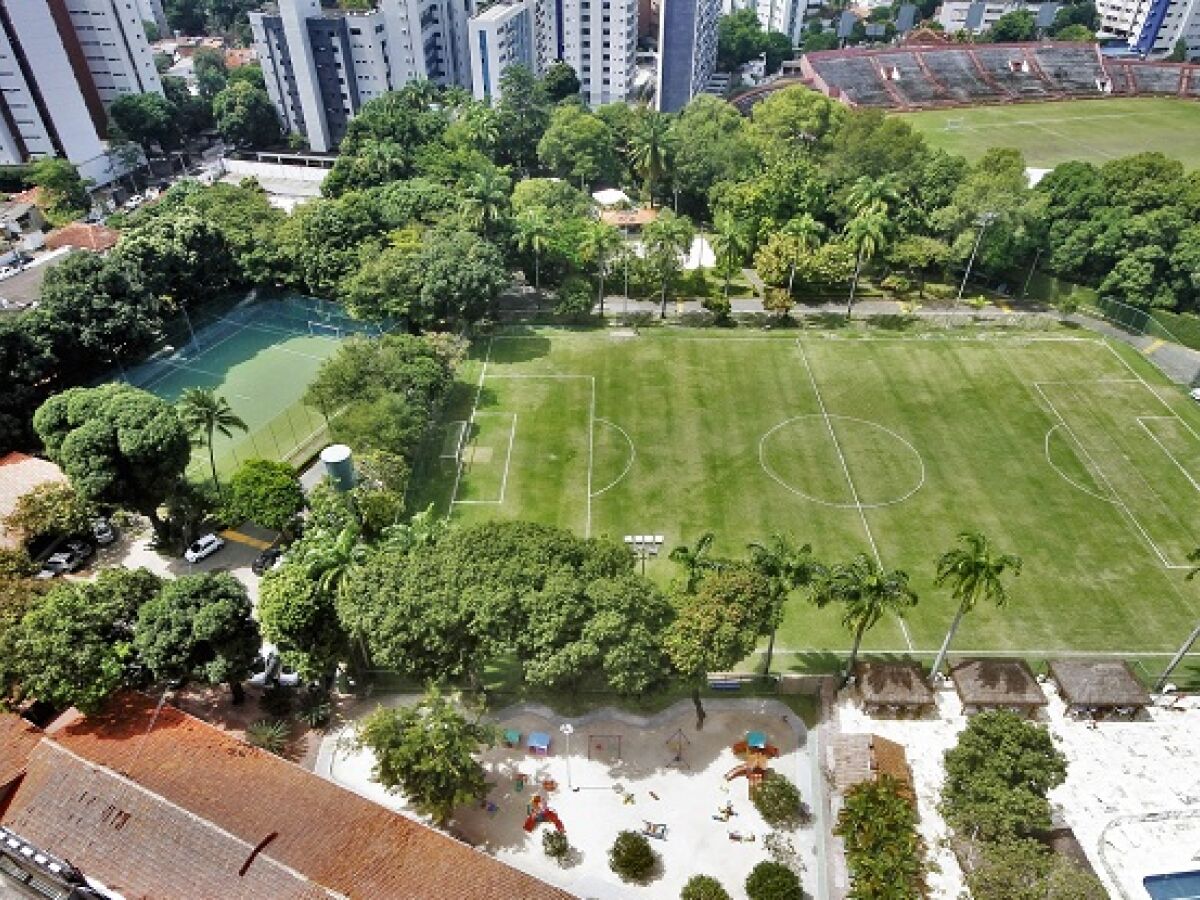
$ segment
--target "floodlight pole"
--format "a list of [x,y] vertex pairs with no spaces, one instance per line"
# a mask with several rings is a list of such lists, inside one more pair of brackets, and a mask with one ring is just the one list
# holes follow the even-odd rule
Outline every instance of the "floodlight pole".
[[956,298],[956,302],[961,302],[983,235],[989,225],[995,220],[996,216],[994,213],[988,212],[981,215],[977,222],[979,228],[963,279]]
[[1030,268],[1024,283],[1021,294],[1021,299],[1025,299],[1027,295],[1029,285],[1041,256],[1045,248],[1038,247],[1034,260]]
[[574,790],[572,783],[572,778],[570,764],[570,740],[575,728],[569,723],[565,723],[560,726],[560,732],[564,735],[566,743],[566,748],[565,757],[567,776],[567,785],[569,790]]
[[1200,623],[1193,630],[1185,642],[1171,660],[1157,682],[1154,688],[1154,693],[1161,693],[1169,677],[1200,637]]

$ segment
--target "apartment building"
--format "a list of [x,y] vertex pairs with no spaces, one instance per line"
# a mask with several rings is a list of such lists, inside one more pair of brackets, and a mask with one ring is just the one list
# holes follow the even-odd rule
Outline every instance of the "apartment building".
[[528,0],[518,0],[518,2],[496,4],[470,19],[468,25],[468,38],[471,49],[471,83],[475,99],[494,102],[500,95],[500,80],[505,70],[512,65],[523,65],[535,72],[541,70],[534,33],[534,13]]
[[1178,41],[1183,40],[1187,46],[1189,59],[1200,58],[1200,0],[1103,0],[1098,0],[1096,9],[1101,18],[1101,33],[1126,39],[1131,50],[1141,56],[1149,58],[1160,57],[1171,53]]
[[747,8],[753,8],[764,30],[780,32],[789,36],[795,46],[802,43],[804,27],[809,18],[815,17],[825,4],[820,0],[723,0],[722,14],[728,15],[737,10]]
[[[1023,0],[991,0],[991,2],[975,2],[975,0],[946,0],[938,10],[937,20],[947,33],[956,33],[969,27],[971,31],[978,33],[989,29],[1005,14],[1021,9],[1028,9],[1036,15],[1041,3],[1028,3]],[[979,16],[978,24],[975,24],[975,16]],[[972,7],[977,11],[972,15]],[[968,26],[969,19],[972,24]]]
[[12,164],[53,156],[69,159],[85,178],[104,186],[120,173],[107,152],[107,107],[123,94],[163,91],[146,38],[139,12],[132,7],[104,0],[0,0],[0,162]]
[[656,103],[659,110],[665,112],[678,112],[698,93],[702,91],[716,70],[718,34],[718,21],[722,11],[721,0],[661,0],[658,37],[659,57],[656,91]]
[[561,4],[560,11],[561,59],[571,65],[580,79],[582,97],[593,107],[607,103],[625,101],[633,90],[636,71],[638,0],[558,0]]
[[304,135],[315,152],[332,151],[344,135],[348,122],[369,99],[420,78],[444,85],[470,85],[470,56],[467,46],[467,20],[472,0],[382,0],[376,8],[365,12],[322,9],[319,0],[280,0],[277,9],[249,14],[257,54],[263,68],[268,93],[287,128]]

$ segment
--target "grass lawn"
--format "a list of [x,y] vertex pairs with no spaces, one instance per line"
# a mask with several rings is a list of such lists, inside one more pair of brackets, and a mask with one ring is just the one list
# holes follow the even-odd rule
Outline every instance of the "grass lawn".
[[[553,523],[590,535],[663,534],[668,549],[712,529],[720,553],[743,556],[746,543],[779,529],[813,545],[820,559],[833,561],[864,551],[909,572],[921,598],[903,630],[895,619],[882,622],[868,637],[868,650],[934,653],[952,613],[950,598],[932,585],[933,562],[963,528],[978,528],[1026,562],[1007,610],[977,609],[965,622],[956,646],[962,650],[1005,650],[1033,656],[1061,650],[1128,652],[1151,660],[1176,648],[1200,614],[1200,581],[1185,583],[1186,553],[1200,543],[1200,410],[1134,352],[1085,335],[916,335],[862,338],[818,331],[797,335],[649,329],[634,337],[600,332],[533,331],[478,344],[447,410],[446,421],[473,419],[460,468],[433,449],[416,484],[417,500],[452,507],[454,518],[522,517]],[[826,668],[849,644],[834,610],[816,611],[798,597],[789,606],[778,644],[797,668]],[[665,584],[677,573],[671,562],[656,560],[648,573]]]
[[[1200,103],[1162,98],[1121,99],[1036,103],[937,110],[900,114],[933,145],[975,160],[991,147],[1015,147],[1021,150],[1030,167],[1050,168],[1068,160],[1082,160],[1098,163],[1144,151],[1159,151],[1182,162],[1188,168],[1200,167]],[[947,122],[959,124],[948,129]]]

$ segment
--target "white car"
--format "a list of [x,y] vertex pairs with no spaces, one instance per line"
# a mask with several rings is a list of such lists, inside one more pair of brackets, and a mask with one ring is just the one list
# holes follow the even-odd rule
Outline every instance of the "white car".
[[1189,394],[1192,399],[1200,402],[1200,387],[1197,387],[1190,390]]
[[196,563],[215,553],[225,545],[225,541],[217,535],[210,533],[201,537],[185,550],[183,558],[190,563]]

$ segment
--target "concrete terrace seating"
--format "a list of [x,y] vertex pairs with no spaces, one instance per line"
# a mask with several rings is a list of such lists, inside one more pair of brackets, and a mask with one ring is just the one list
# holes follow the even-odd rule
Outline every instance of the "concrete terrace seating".
[[871,59],[866,55],[822,56],[813,55],[810,59],[816,72],[830,89],[837,88],[855,105],[887,107],[896,105],[892,96],[884,86]]
[[894,89],[904,96],[910,105],[917,106],[940,105],[953,98],[929,77],[918,62],[916,54],[909,50],[879,54],[876,58],[882,70]]
[[1177,64],[1137,63],[1129,62],[1126,67],[1132,78],[1133,92],[1138,94],[1179,95],[1181,80],[1187,67]]
[[1098,94],[1097,80],[1107,80],[1108,76],[1101,64],[1095,48],[1090,45],[1045,45],[1035,47],[1034,53],[1044,73],[1064,91],[1079,94]]
[[1033,64],[1029,64],[1028,71],[1014,70],[1013,62],[1020,63],[1028,58],[1021,47],[980,45],[965,51],[973,54],[991,78],[1015,97],[1033,99],[1050,96],[1056,92],[1055,87],[1042,78]]
[[931,73],[945,88],[954,99],[965,102],[1008,99],[1008,95],[986,80],[979,72],[969,54],[958,48],[947,50],[931,50],[923,52],[922,56]]

